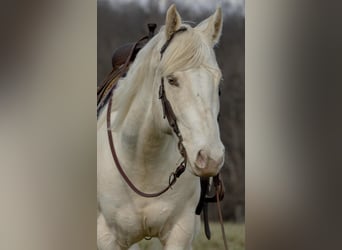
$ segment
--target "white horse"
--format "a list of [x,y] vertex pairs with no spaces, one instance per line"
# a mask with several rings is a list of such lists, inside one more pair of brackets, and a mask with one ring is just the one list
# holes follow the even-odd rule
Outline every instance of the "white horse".
[[[119,81],[113,95],[110,129],[113,133],[114,143],[119,161],[127,175],[137,188],[147,193],[152,193],[162,190],[169,182],[169,175],[175,169],[181,158],[177,146],[178,140],[167,120],[163,118],[163,108],[158,94],[163,77],[165,93],[173,109],[188,157],[187,169],[174,186],[164,194],[154,198],[141,197],[130,188],[119,173],[115,165],[108,142],[106,118],[108,104],[98,119],[97,140],[98,222],[98,250],[127,249],[146,237],[157,237],[165,249],[191,249],[192,241],[200,226],[200,217],[194,213],[200,197],[200,180],[198,176],[215,176],[220,170],[224,161],[224,147],[220,139],[217,117],[219,110],[219,85],[221,78],[221,72],[217,64],[213,48],[220,38],[222,27],[222,13],[220,8],[211,16],[193,28],[183,23],[174,5],[167,10],[165,25],[145,46],[138,54],[126,76]],[[165,43],[174,34],[162,57],[160,51]],[[186,31],[173,34],[182,27],[186,27]]]

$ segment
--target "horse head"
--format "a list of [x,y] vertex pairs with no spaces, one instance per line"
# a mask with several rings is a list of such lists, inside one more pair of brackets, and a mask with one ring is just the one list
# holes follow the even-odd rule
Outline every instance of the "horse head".
[[[167,11],[165,26],[161,30],[158,35],[162,37],[158,43],[160,54],[158,70],[159,73],[154,83],[159,86],[162,78],[163,89],[175,116],[179,130],[183,140],[183,144],[186,150],[191,172],[195,175],[206,177],[216,175],[220,170],[224,162],[225,149],[221,141],[218,122],[219,104],[219,86],[222,76],[221,72],[218,66],[213,48],[218,42],[221,35],[222,27],[222,13],[220,8],[211,16],[203,21],[195,27],[183,24],[181,18],[173,4]],[[173,133],[165,119],[162,125],[166,133]],[[162,112],[159,105],[159,113]],[[180,30],[184,32],[176,32]]]

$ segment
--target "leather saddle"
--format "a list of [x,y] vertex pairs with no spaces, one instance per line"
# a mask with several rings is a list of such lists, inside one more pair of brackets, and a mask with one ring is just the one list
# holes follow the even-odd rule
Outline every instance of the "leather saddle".
[[[127,60],[130,55],[129,62],[133,62],[135,60],[136,56],[140,50],[144,47],[149,40],[153,37],[156,26],[157,25],[153,23],[149,23],[148,26],[149,31],[149,35],[144,37],[141,39],[136,43],[131,43],[125,44],[121,46],[115,50],[112,56],[112,64],[113,70],[117,69],[124,64]],[[131,51],[132,55],[130,56]]]
[[149,34],[148,36],[145,36],[136,42],[134,43],[130,43],[123,45],[115,50],[112,56],[112,69],[111,71],[104,80],[102,84],[97,89],[97,117],[99,117],[100,112],[107,102],[111,92],[112,92],[116,85],[116,84],[120,78],[124,77],[129,69],[130,64],[134,61],[138,53],[153,36],[155,29],[157,25],[153,23],[148,24]]

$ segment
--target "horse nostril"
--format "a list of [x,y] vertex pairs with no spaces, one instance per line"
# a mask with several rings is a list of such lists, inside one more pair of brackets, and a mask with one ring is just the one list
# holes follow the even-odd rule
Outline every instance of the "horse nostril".
[[208,160],[208,156],[206,152],[204,150],[200,150],[197,155],[196,162],[197,166],[201,168],[205,168],[207,164]]

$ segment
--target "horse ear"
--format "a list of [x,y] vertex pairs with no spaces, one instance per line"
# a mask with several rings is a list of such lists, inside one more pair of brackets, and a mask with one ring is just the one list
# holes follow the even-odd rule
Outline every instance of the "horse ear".
[[213,15],[206,19],[196,26],[196,30],[197,29],[201,31],[205,34],[212,46],[216,45],[219,41],[222,31],[223,20],[221,7],[218,7]]
[[166,35],[167,41],[173,33],[181,26],[181,18],[179,14],[176,9],[175,5],[173,3],[169,8],[167,12],[165,24],[166,28]]

